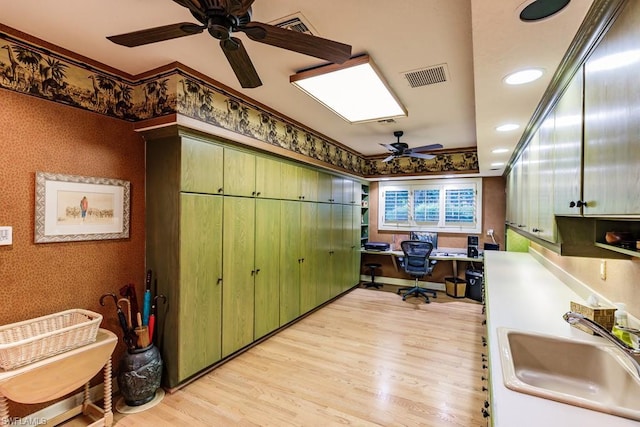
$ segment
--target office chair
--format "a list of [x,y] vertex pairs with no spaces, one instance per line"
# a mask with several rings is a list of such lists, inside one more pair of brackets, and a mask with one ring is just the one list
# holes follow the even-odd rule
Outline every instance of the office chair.
[[424,297],[426,303],[430,303],[429,294],[435,298],[437,296],[435,291],[418,286],[418,279],[431,274],[437,261],[433,260],[429,260],[429,256],[434,246],[429,242],[408,240],[401,242],[401,247],[404,254],[402,265],[405,271],[415,278],[415,286],[398,289],[397,294],[405,293],[401,295],[404,302],[408,296]]

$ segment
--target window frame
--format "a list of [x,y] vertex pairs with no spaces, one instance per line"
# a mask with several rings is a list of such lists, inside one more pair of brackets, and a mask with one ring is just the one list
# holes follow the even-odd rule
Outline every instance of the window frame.
[[[396,230],[443,232],[456,233],[477,234],[482,232],[482,178],[452,178],[450,179],[416,180],[408,181],[381,181],[379,186],[378,199],[378,229],[385,231],[398,231]],[[448,190],[460,190],[463,189],[471,189],[475,192],[474,201],[474,220],[467,225],[460,223],[451,224],[446,221],[445,204]],[[416,221],[415,191],[434,190],[439,191],[438,212],[438,221]],[[392,191],[408,191],[407,207],[409,212],[408,219],[403,221],[387,221],[385,217],[387,192]],[[433,206],[429,209],[433,210]]]

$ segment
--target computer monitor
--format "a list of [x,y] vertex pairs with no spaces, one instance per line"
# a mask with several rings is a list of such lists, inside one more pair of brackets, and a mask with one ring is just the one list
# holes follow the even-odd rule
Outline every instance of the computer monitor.
[[414,240],[428,242],[432,243],[433,247],[433,250],[437,249],[437,244],[438,236],[437,232],[410,232],[410,237],[409,235],[410,240]]

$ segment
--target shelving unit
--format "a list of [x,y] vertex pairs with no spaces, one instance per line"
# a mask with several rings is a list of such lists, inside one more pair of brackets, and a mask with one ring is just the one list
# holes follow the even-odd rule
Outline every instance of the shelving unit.
[[368,242],[369,234],[369,186],[362,184],[362,197],[361,220],[361,246]]

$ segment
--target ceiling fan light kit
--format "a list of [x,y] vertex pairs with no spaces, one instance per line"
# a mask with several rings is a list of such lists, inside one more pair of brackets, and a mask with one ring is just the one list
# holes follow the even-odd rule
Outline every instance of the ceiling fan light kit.
[[254,88],[262,85],[260,78],[241,40],[231,35],[235,32],[243,32],[250,40],[274,46],[337,63],[343,63],[351,57],[351,46],[308,34],[301,33],[281,28],[268,24],[252,21],[251,17],[253,0],[172,0],[176,3],[188,9],[194,17],[201,25],[185,22],[161,26],[108,37],[111,42],[128,47],[134,47],[201,33],[206,29],[213,38],[220,40],[220,46],[237,78],[243,88]]
[[392,91],[373,61],[369,55],[363,55],[351,59],[341,64],[331,64],[302,71],[290,76],[290,82],[320,103],[348,122],[353,123],[361,123],[391,119],[407,116],[407,111]]

